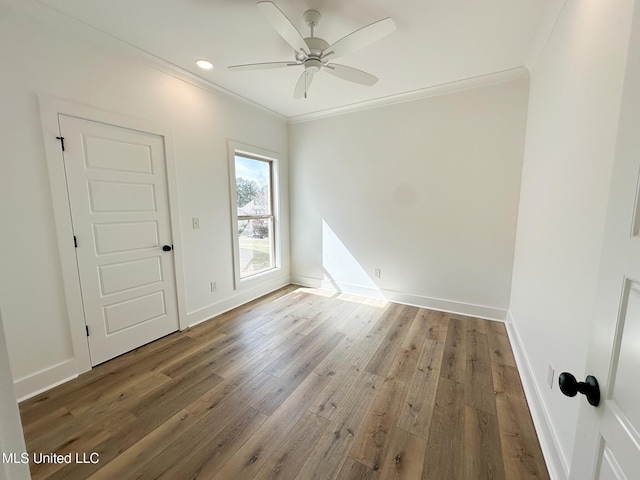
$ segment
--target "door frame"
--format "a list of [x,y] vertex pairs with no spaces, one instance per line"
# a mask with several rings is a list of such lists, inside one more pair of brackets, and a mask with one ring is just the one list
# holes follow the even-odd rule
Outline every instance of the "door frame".
[[92,369],[89,346],[86,334],[83,301],[73,236],[73,229],[63,157],[60,142],[56,137],[60,136],[58,114],[154,134],[163,137],[171,234],[174,247],[173,255],[176,295],[177,299],[179,330],[188,328],[183,263],[181,252],[180,220],[175,156],[172,130],[168,126],[137,118],[59,99],[46,95],[38,95],[44,144],[50,183],[52,203],[65,297],[67,309],[70,334],[77,375]]

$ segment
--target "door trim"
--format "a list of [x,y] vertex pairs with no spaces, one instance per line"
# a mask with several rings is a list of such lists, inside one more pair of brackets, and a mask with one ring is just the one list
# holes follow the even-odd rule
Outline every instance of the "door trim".
[[53,210],[61,265],[62,279],[68,315],[70,334],[77,374],[92,370],[85,327],[84,311],[77,263],[73,241],[73,230],[62,151],[59,141],[55,138],[60,136],[58,118],[59,113],[65,115],[154,134],[164,138],[166,172],[170,222],[174,248],[173,258],[178,312],[179,330],[188,328],[187,318],[183,261],[181,253],[181,243],[176,165],[174,153],[173,132],[168,126],[59,99],[45,95],[39,95],[39,101],[44,144],[50,183]]

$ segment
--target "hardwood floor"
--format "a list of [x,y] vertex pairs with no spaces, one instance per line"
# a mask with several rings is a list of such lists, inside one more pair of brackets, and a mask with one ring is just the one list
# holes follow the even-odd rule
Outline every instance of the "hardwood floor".
[[275,479],[359,479],[508,480],[549,479],[505,330],[501,323],[330,292],[289,286],[191,329],[171,335],[101,365],[78,378],[20,404],[29,456],[45,453],[72,454],[71,463],[30,463],[33,479],[215,479],[226,480]]

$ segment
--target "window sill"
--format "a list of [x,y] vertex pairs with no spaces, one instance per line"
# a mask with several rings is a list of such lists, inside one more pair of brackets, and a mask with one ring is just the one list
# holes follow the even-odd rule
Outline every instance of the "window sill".
[[238,278],[235,283],[236,283],[236,290],[240,290],[253,287],[253,286],[273,280],[273,278],[278,276],[281,272],[282,268],[278,266],[268,270],[247,277],[242,279]]

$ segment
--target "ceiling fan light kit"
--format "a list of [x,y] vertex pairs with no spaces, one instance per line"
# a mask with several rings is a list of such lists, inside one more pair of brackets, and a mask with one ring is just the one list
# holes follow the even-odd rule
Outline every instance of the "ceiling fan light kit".
[[378,78],[366,72],[348,66],[332,63],[328,59],[333,59],[367,46],[395,31],[395,24],[391,18],[383,19],[361,28],[344,37],[332,44],[321,38],[315,36],[315,29],[321,18],[321,14],[315,10],[308,10],[302,15],[306,24],[310,29],[310,36],[304,38],[286,16],[273,2],[261,1],[257,5],[265,17],[278,33],[294,50],[294,61],[273,62],[228,66],[229,69],[238,71],[283,68],[294,66],[303,66],[303,70],[294,89],[294,98],[307,98],[307,93],[314,75],[322,70],[341,79],[362,85],[371,86],[377,82]]

